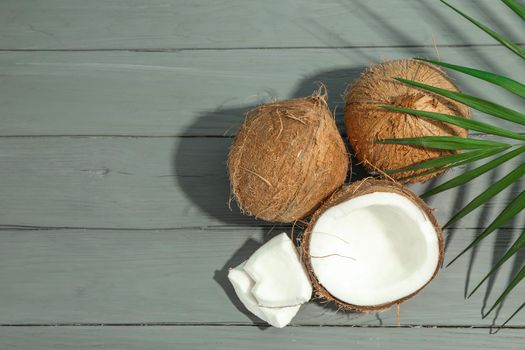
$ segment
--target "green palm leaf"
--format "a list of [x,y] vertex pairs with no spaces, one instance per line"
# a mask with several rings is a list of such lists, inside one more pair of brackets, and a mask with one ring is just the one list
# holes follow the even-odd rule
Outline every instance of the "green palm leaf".
[[[508,147],[503,148],[497,148],[486,150],[476,151],[472,151],[461,154],[468,154],[475,153],[479,152],[479,154],[467,159],[450,164],[437,168],[432,169],[428,171],[417,174],[411,175],[403,178],[403,180],[422,176],[436,172],[446,170],[455,167],[471,163],[494,155],[508,149]],[[411,167],[407,167],[405,171],[409,171]],[[443,158],[447,156],[442,156],[444,157],[436,158],[435,160]]]
[[376,143],[393,144],[409,145],[435,149],[450,150],[469,150],[478,149],[495,148],[508,147],[508,144],[489,140],[470,139],[456,136],[425,136],[423,137],[403,138],[376,140],[372,141]]
[[506,120],[523,125],[525,125],[525,115],[521,113],[495,103],[469,95],[436,87],[422,83],[398,77],[395,79],[406,84],[426,90],[457,101],[484,113]]
[[505,162],[525,152],[525,146],[509,152],[495,159],[476,168],[466,172],[438,186],[437,186],[422,194],[421,197],[426,198],[449,189],[453,188],[468,182],[473,179],[495,168]]
[[525,246],[525,230],[520,236],[508,250],[499,260],[489,272],[478,284],[472,291],[468,296],[468,297],[472,296],[487,279],[504,263],[524,246]]
[[[473,150],[459,155],[447,155],[410,167],[394,170],[394,172],[422,169],[430,169],[422,174],[412,175],[407,178],[420,176],[482,159],[513,147],[504,143],[494,144],[476,144],[470,141],[450,140],[437,138],[422,137],[393,140],[380,140],[375,142],[405,144],[447,150]],[[518,124],[525,125],[525,114],[484,99],[454,91],[447,90],[402,78],[394,78],[408,85],[432,92],[438,95],[454,100],[486,114]],[[456,125],[464,128],[511,139],[525,140],[523,134],[484,123],[460,118],[456,116],[425,111],[418,111],[388,106],[390,110],[411,114],[429,119]],[[464,184],[509,160],[525,152],[525,143],[516,148],[480,166],[466,172],[424,193],[421,197],[427,197]],[[495,85],[525,99],[525,85],[507,77],[477,69],[432,60],[417,58],[417,59],[460,72]],[[459,220],[478,207],[482,205],[513,183],[525,174],[525,162],[495,183],[489,186],[449,220],[445,227]],[[525,208],[525,191],[523,191],[501,212],[487,228],[452,261],[449,265],[474,246],[514,217]],[[444,1],[440,0],[445,4],[484,31],[520,57],[525,59],[525,49]],[[469,295],[473,294],[485,281],[509,259],[525,246],[525,231],[520,236],[484,277]],[[525,277],[525,265],[515,276],[484,317],[491,313]],[[501,0],[505,4],[525,21],[525,7],[512,0]],[[502,328],[520,311],[525,307],[525,302],[502,324]]]
[[[491,233],[513,218],[514,217],[525,208],[525,191],[523,191],[507,206],[481,234],[450,262],[447,266],[451,265],[455,261],[471,248],[477,244]],[[522,233],[522,235],[525,240],[525,237]]]
[[525,85],[507,77],[485,71],[457,65],[442,62],[428,59],[419,58],[415,58],[416,60],[420,60],[457,71],[480,79],[486,81],[503,88],[525,99]]
[[524,20],[525,20],[525,7],[519,4],[512,0],[501,0],[510,8]]
[[440,1],[474,24],[491,36],[512,51],[525,60],[525,50],[508,39],[471,17],[449,4],[446,1],[442,0]]
[[451,218],[443,227],[445,228],[456,222],[472,211],[492,198],[517,180],[523,175],[525,174],[525,163],[512,171],[507,175],[493,184],[479,195],[475,198]]
[[467,129],[504,137],[521,140],[525,140],[525,135],[516,133],[508,130],[485,123],[457,116],[421,110],[417,110],[392,106],[381,106],[388,110],[400,112],[414,115],[433,120],[455,125]]
[[505,290],[500,296],[489,310],[483,317],[484,318],[490,314],[495,308],[498,304],[500,304],[503,300],[512,290],[516,285],[518,285],[523,278],[525,278],[525,264],[512,280],[508,286]]
[[441,167],[450,165],[455,166],[455,164],[460,162],[467,161],[488,153],[486,150],[475,150],[473,151],[447,155],[437,158],[431,159],[415,165],[391,170],[386,170],[386,173],[391,174],[409,171],[432,168],[438,168],[434,171],[438,171],[442,170]]
[[525,301],[508,319],[502,324],[500,328],[506,327],[504,326],[517,314],[525,307]]

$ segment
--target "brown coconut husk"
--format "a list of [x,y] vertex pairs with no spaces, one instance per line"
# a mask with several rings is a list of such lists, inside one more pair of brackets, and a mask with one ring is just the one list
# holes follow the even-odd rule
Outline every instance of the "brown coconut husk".
[[[454,136],[467,137],[467,130],[454,125],[435,121],[403,113],[385,110],[380,105],[391,105],[399,107],[429,111],[460,116],[468,118],[470,112],[467,106],[427,91],[409,86],[392,78],[399,77],[454,91],[460,90],[440,68],[429,63],[410,59],[387,61],[370,67],[352,85],[346,94],[345,113],[345,124],[350,142],[359,161],[370,170],[376,168],[386,171],[416,165],[428,160],[449,154],[457,153],[458,151],[439,150],[407,145],[382,144],[370,142],[379,139],[431,136]],[[442,173],[438,172],[417,177],[412,177],[430,169],[417,170],[390,174],[397,181],[405,183],[426,181]]]
[[243,212],[268,221],[281,222],[294,222],[312,213],[320,204],[325,199],[344,183],[349,167],[349,158],[343,139],[339,133],[333,116],[326,103],[326,95],[319,92],[313,96],[264,104],[255,108],[249,112],[234,141],[228,157],[228,168],[232,194]]
[[[444,241],[442,236],[442,232],[431,208],[421,199],[411,191],[396,182],[385,180],[370,178],[366,178],[347,186],[343,187],[332,195],[313,215],[301,239],[301,257],[308,273],[313,287],[315,297],[323,301],[335,303],[340,309],[347,310],[355,310],[363,312],[380,311],[385,310],[396,304],[399,305],[416,294],[432,281],[436,276],[443,262],[444,254]],[[310,237],[313,229],[317,221],[322,214],[330,208],[338,204],[357,197],[376,192],[386,192],[399,194],[404,196],[410,200],[420,208],[427,216],[436,230],[440,250],[438,263],[432,276],[426,284],[413,293],[402,298],[388,303],[377,305],[356,305],[347,303],[335,297],[321,285],[314,273],[311,263],[310,250]]]

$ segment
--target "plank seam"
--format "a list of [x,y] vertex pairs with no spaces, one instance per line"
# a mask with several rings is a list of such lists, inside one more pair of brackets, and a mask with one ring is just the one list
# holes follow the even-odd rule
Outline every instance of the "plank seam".
[[[41,231],[64,230],[95,231],[167,231],[190,230],[198,230],[202,231],[211,230],[226,230],[230,231],[236,229],[240,230],[255,229],[291,230],[294,225],[278,225],[266,224],[248,225],[221,225],[199,226],[175,227],[142,228],[130,227],[100,227],[54,226],[43,226],[21,225],[0,225],[0,231]],[[487,227],[456,227],[452,226],[447,229],[476,230],[481,230]],[[524,230],[525,227],[505,227],[500,230]],[[294,229],[298,229],[297,224]]]
[[[54,134],[46,135],[34,135],[17,134],[13,135],[0,135],[0,138],[70,138],[128,138],[132,139],[137,138],[202,138],[225,139],[230,139],[235,137],[235,135],[203,135],[205,134],[179,135],[174,134],[172,135],[155,135],[133,134],[126,135],[114,134],[101,135],[89,134],[62,134],[52,135]],[[471,136],[479,137],[491,135],[484,133],[478,133],[472,132],[468,134]],[[521,135],[525,135],[525,132],[516,132]],[[342,136],[346,137],[346,133],[343,133]]]
[[232,138],[236,135],[198,135],[200,134],[192,135],[175,135],[177,134],[169,135],[143,135],[139,134],[129,135],[111,134],[105,135],[83,134],[77,134],[37,135],[26,135],[20,134],[18,135],[0,135],[0,138],[217,138],[221,139],[226,138]]
[[267,229],[271,228],[276,229],[291,229],[293,225],[285,226],[280,225],[278,226],[269,224],[251,225],[242,226],[226,225],[195,226],[179,227],[140,228],[132,227],[94,227],[60,226],[43,226],[21,225],[10,225],[0,225],[0,231],[38,231],[61,230],[70,230],[93,231],[164,231],[187,230],[214,230],[251,229]]
[[[157,53],[175,53],[189,51],[237,51],[260,50],[322,50],[345,49],[380,49],[403,48],[459,48],[482,47],[503,47],[503,45],[495,43],[496,44],[453,44],[431,45],[353,45],[331,46],[294,46],[282,47],[278,46],[244,47],[203,47],[197,48],[193,47],[167,48],[44,48],[40,49],[34,48],[0,48],[0,52],[134,52]],[[519,46],[524,46],[525,43],[514,43]]]
[[[138,322],[132,323],[102,323],[90,322],[88,323],[14,323],[0,324],[0,327],[10,328],[23,327],[258,327],[269,328],[272,327],[265,323],[249,323],[211,322],[146,322],[142,323]],[[509,329],[525,329],[525,325],[509,326],[501,327],[498,325],[458,325],[418,324],[394,325],[362,325],[340,324],[293,324],[286,327],[297,328],[319,328],[323,327],[328,328],[375,328],[379,329],[390,328],[416,329],[420,328],[427,329],[492,329],[496,328]]]

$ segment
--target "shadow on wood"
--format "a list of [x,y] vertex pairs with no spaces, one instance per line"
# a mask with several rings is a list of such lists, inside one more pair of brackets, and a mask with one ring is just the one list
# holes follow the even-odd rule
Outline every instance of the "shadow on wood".
[[[251,105],[231,109],[223,109],[219,108],[215,111],[202,113],[187,131],[185,136],[178,138],[175,147],[173,162],[176,183],[192,201],[196,206],[207,214],[228,225],[243,225],[272,226],[272,224],[259,221],[260,225],[252,218],[242,215],[235,203],[231,201],[231,210],[228,206],[230,191],[226,165],[226,161],[229,148],[233,140],[232,136],[244,121],[245,113],[256,106]],[[363,67],[347,69],[340,69],[321,72],[300,81],[291,97],[292,98],[308,96],[319,87],[320,82],[325,85],[329,94],[329,106],[332,111],[340,111],[335,115],[342,126],[343,96],[344,92],[349,83],[359,75]],[[236,266],[249,257],[261,244],[252,239],[248,239],[242,247],[236,251],[220,270],[215,271],[214,279],[223,289],[233,304],[261,329],[267,329],[266,325],[246,310],[236,295],[227,277],[229,269]],[[203,130],[215,120],[225,116],[237,116],[235,122],[225,133],[225,137],[201,138],[194,138],[195,130]],[[290,231],[290,225],[279,225],[273,227],[262,236],[265,242],[280,230]],[[367,176],[367,172],[353,161],[352,180],[360,179]],[[301,227],[297,227],[293,235],[295,239],[300,234]],[[203,173],[201,178],[187,175]],[[328,308],[336,310],[335,305],[324,305]],[[215,200],[209,202],[210,197]]]
[[[255,107],[255,105],[248,105],[230,109],[219,108],[215,111],[205,112],[199,115],[183,136],[178,138],[175,147],[173,161],[176,185],[180,187],[196,206],[207,214],[228,225],[248,225],[271,226],[271,224],[257,221],[241,214],[234,201],[230,201],[230,191],[226,163],[230,145],[233,141],[232,136],[240,126],[244,120],[246,112]],[[338,125],[342,125],[343,94],[348,84],[360,74],[364,67],[342,69],[323,71],[301,80],[290,98],[302,97],[310,95],[318,88],[321,82],[326,85],[329,95],[329,106],[332,111],[337,110],[336,117]],[[223,137],[195,137],[195,130],[204,130],[219,118],[225,117],[237,116],[234,121]],[[366,176],[366,172],[354,163],[352,181]],[[202,174],[199,178],[188,174]],[[227,204],[231,203],[231,210]],[[210,197],[215,199],[210,202]]]
[[[511,230],[499,230],[495,233],[497,237],[494,243],[493,250],[493,254],[491,264],[492,267],[500,260],[513,243],[513,240],[518,238],[522,231],[517,224],[517,216],[515,216],[506,224],[517,229]],[[509,285],[522,267],[525,261],[525,251],[521,249],[510,259],[513,260],[512,265],[512,269],[506,282],[505,286]],[[489,278],[487,282],[481,313],[483,315],[491,305],[488,305],[488,299],[491,294],[498,275],[498,271],[495,271]],[[507,202],[511,202],[514,198],[513,194],[519,192],[520,189],[523,188],[521,178],[512,185],[512,188],[507,195]],[[504,305],[505,301],[504,299],[494,311],[492,318],[492,327],[496,326],[496,322]]]
[[216,270],[214,276],[214,280],[219,284],[226,294],[231,302],[239,311],[247,316],[251,320],[253,324],[257,325],[259,329],[263,330],[269,327],[260,319],[247,310],[245,306],[240,301],[231,283],[229,282],[228,277],[229,270],[237,266],[249,258],[263,243],[262,243],[250,238],[236,251],[220,270]]

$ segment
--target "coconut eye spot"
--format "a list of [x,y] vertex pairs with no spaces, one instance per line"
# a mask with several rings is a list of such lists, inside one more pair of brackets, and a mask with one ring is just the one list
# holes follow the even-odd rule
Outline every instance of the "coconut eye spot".
[[371,306],[389,303],[405,297],[419,290],[431,279],[439,262],[440,250],[436,230],[425,213],[409,199],[397,193],[376,192],[357,197],[336,205],[321,214],[313,228],[310,239],[310,253],[312,270],[321,285],[336,298],[346,303],[361,306]]

